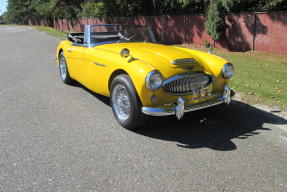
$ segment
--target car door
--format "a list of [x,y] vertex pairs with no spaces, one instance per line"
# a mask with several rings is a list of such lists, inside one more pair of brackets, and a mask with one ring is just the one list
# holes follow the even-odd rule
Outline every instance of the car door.
[[67,50],[66,56],[68,60],[68,65],[69,71],[71,78],[72,78],[80,82],[82,82],[84,79],[85,68],[83,64],[83,58],[84,50],[88,47],[86,47],[81,44],[79,44],[73,43]]
[[110,66],[108,61],[107,60],[108,56],[106,55],[104,51],[96,49],[97,48],[87,48],[84,53],[84,60],[85,72],[85,80],[83,83],[86,87],[93,91],[106,96],[109,94],[108,87],[108,83],[110,75],[112,70],[112,66]]

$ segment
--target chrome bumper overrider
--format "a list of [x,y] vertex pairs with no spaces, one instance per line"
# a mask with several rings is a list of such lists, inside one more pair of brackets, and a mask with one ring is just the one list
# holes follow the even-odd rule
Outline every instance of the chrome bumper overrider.
[[195,111],[198,110],[218,105],[223,103],[228,104],[230,103],[232,96],[234,96],[234,92],[229,88],[226,86],[224,90],[223,96],[218,98],[198,103],[192,104],[184,104],[187,102],[181,97],[179,97],[176,106],[171,108],[156,108],[146,107],[142,107],[142,112],[145,114],[152,116],[159,116],[176,115],[178,119],[182,118],[185,112]]

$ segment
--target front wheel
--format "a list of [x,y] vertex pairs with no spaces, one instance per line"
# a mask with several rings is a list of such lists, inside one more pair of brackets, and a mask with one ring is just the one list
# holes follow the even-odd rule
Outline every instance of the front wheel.
[[70,76],[69,73],[67,64],[66,59],[63,52],[61,52],[59,56],[59,69],[61,78],[64,83],[68,84],[72,84],[73,82],[73,81]]
[[112,109],[115,117],[121,126],[131,130],[131,129],[135,129],[140,127],[144,125],[145,116],[141,111],[141,103],[138,97],[134,86],[133,83],[128,75],[124,74],[123,74],[114,78],[111,85],[110,94],[111,92],[110,100]]

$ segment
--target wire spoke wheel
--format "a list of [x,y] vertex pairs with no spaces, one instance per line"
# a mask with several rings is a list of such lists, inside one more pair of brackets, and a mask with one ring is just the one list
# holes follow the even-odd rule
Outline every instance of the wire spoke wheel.
[[112,94],[112,104],[115,111],[117,117],[122,121],[126,121],[130,116],[131,111],[131,107],[129,95],[125,86],[121,85],[122,84],[117,84],[114,88]]
[[60,61],[60,73],[62,80],[66,80],[67,76],[67,67],[65,59],[63,56],[61,56]]

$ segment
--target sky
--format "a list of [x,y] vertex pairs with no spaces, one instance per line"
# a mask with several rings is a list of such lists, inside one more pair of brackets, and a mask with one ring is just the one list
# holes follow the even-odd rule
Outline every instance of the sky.
[[7,0],[0,0],[0,15],[2,15],[6,10],[7,4]]

